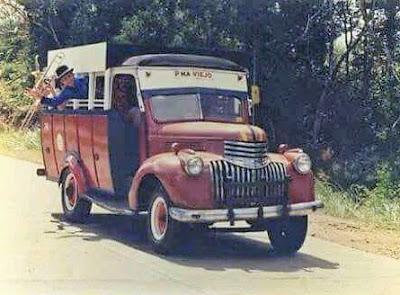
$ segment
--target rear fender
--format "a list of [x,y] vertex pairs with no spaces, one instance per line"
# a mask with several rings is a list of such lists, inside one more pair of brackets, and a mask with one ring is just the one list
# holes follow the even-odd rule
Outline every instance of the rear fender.
[[60,186],[65,176],[67,169],[69,169],[74,176],[78,184],[78,194],[81,194],[86,192],[88,188],[87,182],[87,178],[85,176],[83,169],[81,165],[80,160],[78,155],[74,153],[70,153],[65,156],[65,157],[60,175],[58,182]]

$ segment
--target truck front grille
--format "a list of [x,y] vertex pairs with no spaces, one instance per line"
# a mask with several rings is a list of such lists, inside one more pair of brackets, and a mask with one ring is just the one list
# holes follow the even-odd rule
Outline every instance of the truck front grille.
[[255,158],[263,158],[267,156],[267,142],[253,142],[231,141],[224,141],[224,153],[225,157],[232,157]]
[[214,195],[215,205],[219,208],[248,207],[266,206],[283,204],[287,197],[287,187],[288,177],[284,163],[271,162],[260,168],[246,168],[224,160],[210,162],[211,172],[213,180]]
[[260,168],[265,166],[267,162],[267,142],[254,142],[232,141],[224,141],[224,157],[232,162],[236,163],[242,166],[254,168]]

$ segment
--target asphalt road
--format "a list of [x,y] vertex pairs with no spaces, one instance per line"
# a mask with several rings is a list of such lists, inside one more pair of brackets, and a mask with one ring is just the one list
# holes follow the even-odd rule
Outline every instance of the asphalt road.
[[188,243],[177,256],[169,257],[156,255],[149,249],[143,237],[132,229],[132,221],[127,217],[110,214],[98,208],[85,225],[72,225],[62,220],[59,192],[57,185],[35,175],[37,165],[0,156],[0,183],[2,203],[0,207],[0,294],[182,294],[336,294],[400,294],[400,261],[367,253],[310,237],[298,254],[292,257],[277,257],[270,251],[266,233],[236,234],[211,234]]

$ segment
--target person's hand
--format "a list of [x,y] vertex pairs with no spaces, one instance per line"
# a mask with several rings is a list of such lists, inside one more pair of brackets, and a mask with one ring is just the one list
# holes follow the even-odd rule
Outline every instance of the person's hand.
[[28,88],[27,90],[26,88],[25,94],[28,96],[32,97],[37,100],[41,100],[43,96],[41,90],[38,88]]
[[53,97],[55,93],[54,89],[50,83],[43,83],[43,86],[42,84],[41,90],[42,96],[46,96],[53,95]]
[[54,89],[51,84],[43,83],[37,87],[26,89],[25,94],[36,99],[36,100],[40,100],[44,97],[51,95],[55,96],[55,92]]

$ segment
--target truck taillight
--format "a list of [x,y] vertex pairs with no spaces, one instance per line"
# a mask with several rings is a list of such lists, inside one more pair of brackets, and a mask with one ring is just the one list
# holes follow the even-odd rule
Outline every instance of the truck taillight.
[[37,176],[45,176],[46,174],[46,170],[43,168],[38,168],[36,171]]

